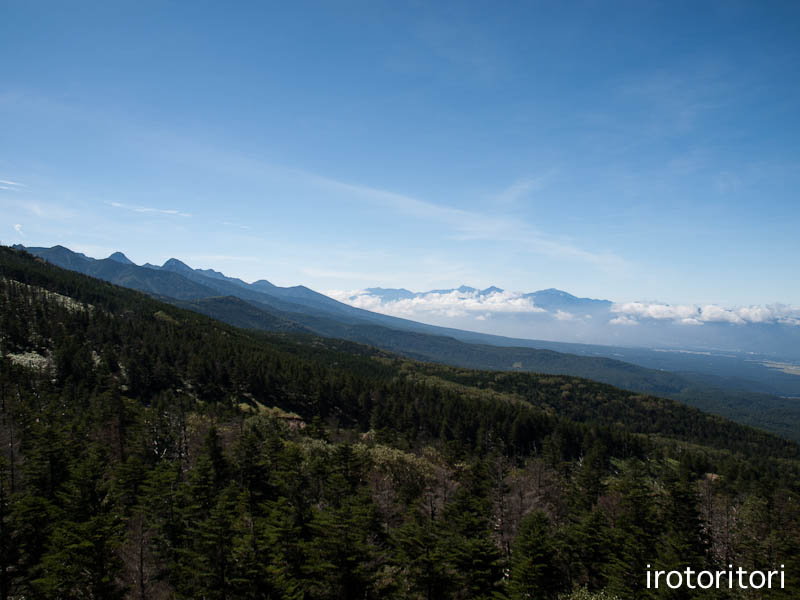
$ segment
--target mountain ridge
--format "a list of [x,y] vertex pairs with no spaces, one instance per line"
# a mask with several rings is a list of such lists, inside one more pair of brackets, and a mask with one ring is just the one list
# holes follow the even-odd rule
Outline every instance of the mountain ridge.
[[[789,437],[800,437],[793,424],[800,424],[800,407],[785,400],[736,390],[726,391],[713,387],[725,382],[712,378],[699,381],[690,374],[680,375],[641,367],[603,356],[585,356],[563,353],[570,346],[531,340],[521,340],[433,326],[361,310],[338,302],[302,286],[282,288],[261,283],[257,288],[233,278],[209,276],[175,259],[169,269],[122,264],[109,259],[96,260],[71,254],[67,248],[57,247],[50,249],[31,248],[36,254],[61,266],[145,292],[183,307],[215,317],[234,325],[270,331],[308,331],[328,337],[346,339],[379,347],[414,358],[465,367],[536,371],[582,376],[632,390],[665,395],[718,414],[734,417],[741,422],[761,426]],[[260,289],[274,292],[269,295]]]

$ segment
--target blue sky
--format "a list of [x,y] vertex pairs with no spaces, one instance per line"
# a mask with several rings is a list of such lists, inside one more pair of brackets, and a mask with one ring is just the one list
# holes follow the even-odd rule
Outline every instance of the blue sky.
[[120,249],[136,262],[162,262],[170,256],[251,280],[263,277],[282,285],[302,283],[321,291],[381,286],[422,290],[466,284],[527,291],[555,286],[579,295],[613,299],[746,305],[776,302],[799,305],[800,132],[800,3],[684,2],[382,3],[30,2],[4,0],[0,10],[0,241],[33,245],[63,244],[99,257]]

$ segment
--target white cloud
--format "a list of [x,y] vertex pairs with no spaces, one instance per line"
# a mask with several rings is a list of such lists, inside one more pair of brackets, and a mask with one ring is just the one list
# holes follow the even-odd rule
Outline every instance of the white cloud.
[[17,233],[18,234],[23,237],[26,237],[22,229],[22,225],[20,224],[15,224],[13,227],[14,229]]
[[[9,180],[4,180],[0,179],[0,184],[5,185],[3,186],[24,187],[28,187],[23,184],[22,183]],[[3,189],[10,189],[7,187]]]
[[746,321],[734,311],[717,305],[707,305],[698,309],[698,315],[697,319],[706,322],[725,322],[738,324],[742,324]]
[[166,215],[172,215],[184,217],[189,217],[193,216],[189,213],[182,212],[174,209],[163,209],[130,205],[117,202],[110,202],[109,204],[113,207],[128,210],[139,213],[150,213]]
[[646,318],[658,320],[677,320],[695,317],[699,312],[697,307],[689,306],[680,306],[654,303],[634,302],[629,302],[620,304],[614,304],[611,309],[612,312],[628,316],[634,318]]
[[485,320],[495,313],[543,313],[548,311],[534,305],[530,298],[523,298],[521,293],[509,292],[499,292],[483,295],[477,292],[460,292],[456,290],[448,293],[428,293],[412,298],[384,302],[381,298],[363,290],[351,291],[334,291],[327,291],[327,295],[350,305],[372,311],[407,318],[417,318],[428,315],[451,317],[464,317],[472,315],[479,320]]
[[714,304],[698,305],[672,305],[660,303],[638,302],[628,302],[613,304],[610,311],[618,316],[609,322],[613,324],[632,324],[628,321],[637,321],[645,319],[660,321],[670,321],[687,325],[700,325],[704,323],[727,323],[739,325],[750,324],[773,323],[800,325],[800,309],[780,304],[729,308]]

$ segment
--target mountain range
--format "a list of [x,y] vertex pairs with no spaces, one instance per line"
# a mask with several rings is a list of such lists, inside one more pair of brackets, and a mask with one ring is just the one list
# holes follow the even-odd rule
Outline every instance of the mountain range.
[[578,297],[558,289],[549,289],[532,292],[512,292],[493,286],[483,289],[464,285],[454,288],[416,292],[401,288],[369,288],[351,291],[330,291],[331,296],[352,306],[435,325],[517,338],[621,346],[632,346],[701,352],[756,353],[768,355],[778,361],[800,362],[800,310],[783,304],[756,306],[726,307],[716,304],[673,304],[651,301],[616,302]]
[[[520,294],[520,298],[529,299],[534,306],[552,312],[559,310],[595,311],[602,309],[609,310],[613,304],[611,301],[577,297],[567,292],[553,288],[533,292]],[[366,288],[364,291],[387,302],[405,299],[422,298],[431,295],[437,295],[466,294],[478,297],[489,297],[496,294],[502,294],[506,291],[494,285],[481,290],[470,286],[463,285],[457,288],[431,290],[426,292],[413,292],[403,288],[382,288],[378,287]]]
[[[264,279],[249,283],[210,269],[194,269],[174,257],[159,265],[136,265],[119,251],[104,259],[95,259],[58,245],[51,248],[14,246],[59,266],[149,294],[160,299],[240,327],[266,331],[318,335],[363,343],[417,359],[473,368],[524,371],[581,376],[635,391],[670,397],[706,410],[795,439],[800,439],[800,402],[779,396],[800,396],[800,378],[735,357],[656,352],[652,350],[554,342],[505,337],[421,323],[354,307],[303,286],[279,287]],[[539,310],[549,313],[579,306],[588,311],[609,310],[610,301],[578,298],[560,290],[549,289],[526,295]],[[463,286],[454,290],[436,290],[427,293],[495,296],[505,293],[496,286],[482,290]],[[391,298],[411,300],[420,296],[406,290],[373,288],[372,292]]]

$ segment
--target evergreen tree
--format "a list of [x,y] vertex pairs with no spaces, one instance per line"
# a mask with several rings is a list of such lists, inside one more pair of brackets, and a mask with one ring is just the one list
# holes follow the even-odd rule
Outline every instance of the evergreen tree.
[[508,587],[509,595],[512,600],[554,599],[564,588],[563,576],[557,561],[558,551],[556,542],[550,531],[549,519],[543,512],[534,512],[524,518],[521,524],[519,533],[512,548],[510,580]]
[[63,505],[63,517],[53,531],[47,550],[42,559],[42,575],[33,583],[43,598],[85,597],[90,598],[121,598],[125,591],[116,580],[120,564],[116,551],[122,540],[122,524],[109,483],[102,475],[108,457],[101,449],[92,445],[84,459],[77,462],[73,469],[73,475],[67,482],[59,497]]
[[[688,567],[699,571],[711,566],[709,562],[708,551],[710,545],[698,509],[699,502],[695,485],[688,470],[682,468],[679,473],[667,473],[666,478],[666,493],[663,515],[663,531],[658,546],[658,569],[668,571],[683,571]],[[701,590],[692,590],[685,586],[675,590],[662,585],[659,589],[659,597],[664,598],[677,599],[708,596],[708,592]]]

